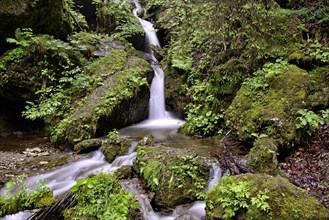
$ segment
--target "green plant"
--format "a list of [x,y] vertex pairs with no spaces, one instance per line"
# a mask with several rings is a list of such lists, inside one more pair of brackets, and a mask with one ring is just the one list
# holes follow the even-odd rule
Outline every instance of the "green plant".
[[101,173],[86,179],[79,180],[76,184],[71,190],[74,194],[74,196],[77,201],[77,205],[64,211],[65,219],[70,219],[75,220],[83,218],[84,219],[106,219],[110,220],[121,219],[127,219],[131,211],[138,208],[138,204],[132,193],[127,191],[123,190],[119,183],[112,174]]
[[201,159],[197,156],[188,155],[184,156],[180,156],[179,159],[181,162],[180,164],[169,167],[171,171],[175,177],[175,181],[174,183],[175,187],[180,188],[182,188],[186,183],[187,182],[191,182],[193,187],[190,190],[191,193],[195,193],[198,199],[204,199],[204,191],[206,182],[205,179],[199,178],[200,160]]
[[41,208],[44,207],[49,206],[54,202],[52,191],[46,186],[46,182],[42,181],[38,182],[38,186],[34,190],[25,185],[24,180],[25,182],[26,176],[22,175],[16,179],[7,183],[5,188],[8,190],[5,195],[0,197],[0,217],[10,214],[12,214],[29,209]]
[[307,134],[310,135],[321,125],[329,122],[329,110],[323,110],[319,112],[321,113],[320,115],[313,112],[313,111],[306,109],[301,109],[297,111],[297,113],[298,115],[295,120],[295,125],[297,129],[302,129],[306,130]]
[[111,130],[113,131],[108,132],[108,135],[107,135],[109,142],[115,144],[119,144],[120,142],[118,138],[119,138],[119,132],[115,129]]
[[212,193],[215,192],[219,194],[207,202],[207,209],[209,209],[211,215],[214,208],[218,205],[221,207],[223,216],[222,214],[223,219],[231,219],[236,215],[239,210],[248,209],[258,209],[266,213],[270,216],[272,215],[271,208],[268,202],[270,198],[268,195],[269,191],[267,190],[262,191],[258,192],[256,196],[251,196],[250,187],[246,181],[234,181],[231,176],[224,176],[218,185],[208,193],[208,196],[213,196]]

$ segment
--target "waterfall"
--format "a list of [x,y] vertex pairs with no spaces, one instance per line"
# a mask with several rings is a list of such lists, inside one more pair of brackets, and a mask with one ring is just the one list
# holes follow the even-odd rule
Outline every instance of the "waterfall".
[[155,31],[153,24],[143,19],[138,16],[138,11],[144,10],[140,5],[137,0],[133,0],[136,7],[133,13],[138,19],[145,33],[145,37],[146,47],[145,51],[148,56],[150,60],[150,63],[154,71],[155,75],[152,81],[151,86],[150,94],[149,111],[149,119],[152,120],[164,119],[170,117],[167,113],[165,109],[164,81],[164,72],[160,67],[157,59],[155,58],[153,50],[151,50],[149,46],[152,45],[160,47],[160,44]]

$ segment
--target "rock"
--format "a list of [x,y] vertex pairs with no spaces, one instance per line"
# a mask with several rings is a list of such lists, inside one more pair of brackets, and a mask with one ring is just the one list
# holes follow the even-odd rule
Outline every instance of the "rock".
[[[238,136],[243,141],[251,141],[263,134],[266,134],[276,142],[279,148],[287,148],[293,146],[293,143],[299,143],[300,139],[306,133],[307,129],[298,129],[295,124],[298,109],[320,109],[329,104],[329,83],[326,77],[329,67],[319,67],[309,73],[301,69],[294,65],[275,63],[277,64],[269,64],[261,70],[256,72],[254,77],[243,83],[237,94],[226,112],[225,120],[227,124]],[[271,65],[275,66],[275,70]]]
[[278,149],[276,145],[273,141],[273,140],[265,136],[266,137],[261,137],[256,140],[254,144],[254,146],[250,151],[246,157],[247,163],[254,171],[261,173],[265,173],[271,175],[278,175],[280,172],[278,165],[277,154]]
[[117,135],[117,137],[110,139],[112,138],[109,138],[103,142],[102,147],[102,151],[106,159],[109,163],[113,162],[113,160],[117,157],[115,156],[120,156],[125,155],[128,151],[129,147],[131,146],[132,142],[130,139],[122,137],[118,137]]
[[45,169],[51,169],[55,167],[61,166],[62,165],[67,164],[70,157],[69,155],[65,155],[61,156],[50,161],[45,165]]
[[309,195],[303,190],[295,186],[285,179],[279,176],[274,177],[264,174],[245,174],[243,175],[223,177],[219,184],[208,193],[206,197],[206,211],[208,219],[219,219],[228,218],[228,216],[235,219],[269,219],[269,217],[273,219],[287,219],[291,220],[308,219],[329,219],[329,212],[316,198]]
[[132,178],[133,172],[133,167],[128,165],[126,165],[119,168],[119,169],[114,172],[114,175],[118,180],[123,179],[128,179]]
[[54,130],[62,131],[51,138],[59,145],[70,147],[84,140],[105,135],[111,130],[117,128],[121,128],[138,122],[146,118],[149,98],[149,89],[147,81],[147,75],[152,72],[150,65],[144,60],[129,54],[124,50],[114,48],[108,55],[91,64],[95,75],[104,75],[108,76],[102,84],[85,97],[83,104],[74,108],[68,113],[66,117],[57,122],[53,125],[49,125]]
[[88,153],[95,150],[99,149],[102,145],[102,140],[98,139],[88,139],[79,143],[74,146],[74,151],[79,154],[82,153]]
[[49,163],[48,161],[40,161],[39,164],[41,165],[45,165]]
[[155,205],[165,208],[172,208],[180,204],[190,202],[202,197],[206,184],[206,180],[208,179],[209,169],[203,159],[192,152],[185,149],[179,149],[162,146],[148,147],[138,146],[137,151],[137,157],[134,164],[134,169],[146,185],[154,195],[153,201]]
[[[260,134],[266,134],[281,146],[288,147],[290,143],[294,141],[298,142],[300,138],[294,123],[294,113],[291,109],[304,108],[309,82],[309,76],[306,71],[293,65],[283,65],[276,70],[276,74],[270,74],[266,72],[255,77],[243,84],[227,111],[225,118],[229,126],[234,130],[241,140],[247,141]],[[254,86],[258,81],[262,81],[263,88],[255,88]]]
[[32,28],[35,33],[52,35],[58,38],[65,38],[68,34],[73,32],[75,24],[72,18],[72,11],[71,4],[67,4],[66,0],[58,0],[54,1],[50,0],[41,0],[37,1],[31,0],[27,0],[7,1],[0,1],[0,42],[3,43],[7,37],[14,37],[16,28]]

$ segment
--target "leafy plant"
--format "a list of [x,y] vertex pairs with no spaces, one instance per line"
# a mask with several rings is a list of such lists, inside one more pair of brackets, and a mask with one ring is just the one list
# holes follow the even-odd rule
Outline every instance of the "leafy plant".
[[71,190],[74,194],[74,196],[77,201],[77,205],[64,211],[65,220],[66,219],[76,220],[81,218],[86,219],[107,219],[111,220],[120,219],[128,219],[129,213],[131,211],[138,208],[138,204],[132,193],[124,190],[122,188],[118,182],[112,174],[101,173],[86,179],[79,180],[76,184]]
[[52,192],[50,190],[46,185],[46,182],[42,181],[38,182],[38,185],[35,190],[28,187],[24,182],[26,178],[26,175],[21,175],[16,179],[7,183],[5,189],[8,190],[6,194],[0,197],[0,217],[10,214],[12,214],[29,209],[41,208],[43,207],[50,206],[54,201]]
[[306,130],[307,134],[310,135],[321,125],[325,123],[329,123],[329,110],[324,110],[320,111],[321,114],[319,115],[310,110],[306,109],[301,109],[297,111],[298,117],[296,117],[295,121],[295,125],[297,129],[302,129]]
[[252,196],[250,192],[250,187],[246,181],[236,181],[230,176],[226,176],[221,179],[219,184],[208,193],[208,197],[213,196],[212,193],[217,193],[215,197],[209,199],[207,203],[207,207],[210,211],[210,215],[212,215],[212,211],[216,206],[220,206],[223,211],[223,219],[231,219],[236,216],[237,212],[242,209],[249,209],[253,208],[258,209],[266,213],[270,216],[272,215],[272,211],[268,201],[270,198],[268,195],[268,190],[261,191],[256,194],[258,195]]

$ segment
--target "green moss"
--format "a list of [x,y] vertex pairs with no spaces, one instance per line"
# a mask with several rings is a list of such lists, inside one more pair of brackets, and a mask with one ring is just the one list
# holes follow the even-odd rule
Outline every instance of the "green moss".
[[[0,197],[0,217],[4,217],[3,216],[17,213],[21,211],[47,207],[51,205],[54,201],[53,194],[51,190],[43,184],[39,184],[36,190],[32,190],[22,184],[22,178],[16,182],[11,182],[7,183],[7,187],[11,190],[4,196]],[[14,187],[19,185],[21,188],[13,192]]]
[[208,174],[208,168],[203,163],[200,157],[196,156],[195,154],[188,151],[161,146],[157,147],[145,147],[139,146],[137,150],[137,156],[134,168],[141,177],[144,182],[151,191],[155,193],[154,201],[157,206],[172,208],[177,205],[202,198]]
[[[247,174],[236,176],[223,178],[220,183],[207,194],[206,207],[207,216],[211,219],[222,219],[228,209],[233,207],[234,216],[238,214],[240,219],[292,219],[325,219],[329,218],[329,212],[317,199],[309,195],[301,189],[293,185],[287,180],[281,177],[272,177],[267,175],[253,174]],[[239,194],[242,199],[236,198]],[[237,203],[230,203],[233,201],[237,201]],[[223,219],[232,219],[226,217]],[[234,192],[237,194],[230,194]]]
[[99,149],[102,145],[102,140],[98,139],[87,139],[89,140],[85,140],[79,143],[74,146],[74,151],[77,153],[86,153]]
[[307,72],[295,66],[284,63],[278,63],[276,64],[269,64],[265,65],[262,71],[255,72],[256,76],[247,80],[242,86],[227,111],[226,121],[229,126],[235,129],[240,139],[247,140],[252,138],[261,134],[265,134],[274,139],[274,141],[281,145],[285,145],[300,140],[294,124],[294,116],[296,109],[301,108],[306,104],[307,93],[309,82],[309,77]]
[[[91,77],[88,79],[94,80],[93,91],[88,94],[84,97],[79,97],[78,102],[76,102],[74,108],[69,109],[64,118],[57,122],[49,125],[51,138],[52,140],[65,145],[73,145],[85,139],[89,139],[97,135],[104,135],[110,130],[114,128],[118,128],[138,120],[142,120],[141,115],[145,114],[142,112],[132,113],[129,109],[141,107],[144,108],[143,103],[146,105],[145,101],[141,101],[140,99],[147,100],[148,94],[147,74],[151,71],[150,65],[144,60],[131,55],[136,50],[127,51],[120,47],[111,49],[107,55],[91,64],[87,68]],[[139,100],[137,97],[140,94]]]
[[126,165],[119,168],[119,169],[115,171],[113,175],[118,179],[130,179],[132,177],[133,173],[133,167],[129,165]]
[[307,100],[308,104],[314,108],[315,107],[329,106],[329,88],[328,75],[329,69],[328,65],[323,67],[319,67],[310,72],[310,93]]
[[113,161],[117,155],[118,156],[125,155],[131,145],[131,140],[124,138],[117,137],[115,140],[113,140],[109,138],[103,142],[102,147],[102,151],[106,159],[109,163],[113,162]]
[[65,219],[73,220],[82,219],[134,219],[138,205],[138,204],[133,194],[127,191],[123,190],[119,183],[112,174],[106,174],[102,173],[85,179],[79,180],[71,190],[74,194],[74,197],[78,203],[75,206],[65,210],[64,215]]
[[50,161],[49,162],[49,163],[45,165],[45,169],[51,169],[55,167],[61,166],[62,165],[67,164],[70,157],[69,155],[63,155],[65,156],[61,156]]
[[256,140],[253,147],[248,154],[246,158],[247,159],[247,163],[254,171],[271,175],[275,175],[279,174],[279,171],[277,157],[277,152],[278,150],[276,144],[269,138],[265,136],[266,137],[261,137]]

